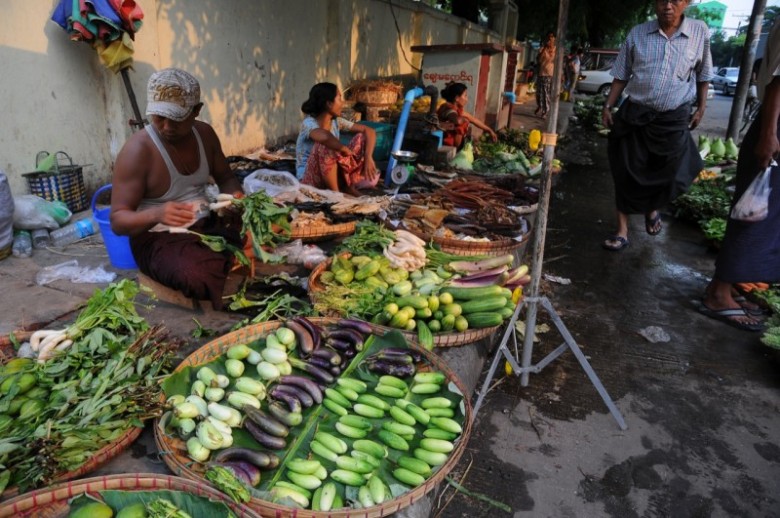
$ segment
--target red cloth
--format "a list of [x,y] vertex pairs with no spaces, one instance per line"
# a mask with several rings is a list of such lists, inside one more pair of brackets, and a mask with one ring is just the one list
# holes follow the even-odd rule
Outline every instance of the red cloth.
[[319,143],[314,145],[308,159],[302,183],[321,189],[329,188],[325,182],[325,172],[331,170],[334,166],[338,167],[339,184],[343,182],[348,186],[355,186],[364,179],[363,170],[365,159],[365,137],[364,133],[359,133],[352,138],[348,146],[353,154],[348,156],[341,155],[338,151],[333,150]]
[[[470,123],[465,120],[460,124],[456,125],[453,129],[444,131],[443,141],[443,145],[452,146],[456,146],[458,140],[462,143],[463,138],[468,132]],[[437,109],[437,116],[441,122],[450,122],[450,118],[454,112],[459,117],[463,117],[463,108],[453,103],[445,102]],[[462,137],[459,139],[456,137]]]

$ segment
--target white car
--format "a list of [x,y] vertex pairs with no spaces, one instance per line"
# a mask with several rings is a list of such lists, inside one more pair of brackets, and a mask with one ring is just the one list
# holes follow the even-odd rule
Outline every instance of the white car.
[[739,74],[739,68],[731,67],[723,67],[718,70],[711,83],[716,89],[720,89],[725,95],[730,95],[735,92]]
[[607,96],[609,93],[613,78],[610,74],[611,68],[604,70],[585,70],[581,71],[579,80],[577,83],[577,89],[579,92],[590,93],[596,93]]

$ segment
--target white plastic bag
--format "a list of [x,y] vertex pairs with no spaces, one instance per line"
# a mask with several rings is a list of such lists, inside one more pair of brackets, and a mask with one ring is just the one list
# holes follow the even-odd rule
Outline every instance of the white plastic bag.
[[300,186],[298,179],[290,173],[285,171],[279,171],[268,169],[259,169],[250,174],[244,179],[243,186],[244,192],[248,195],[263,190],[272,197],[284,192],[293,192],[298,190]]
[[13,198],[15,207],[13,219],[14,228],[19,229],[32,230],[43,228],[50,230],[58,229],[62,224],[67,223],[72,215],[71,211],[67,209],[67,206],[61,203],[50,202],[36,195],[22,195]]
[[36,283],[39,285],[45,285],[58,280],[67,279],[74,283],[110,283],[115,279],[117,274],[114,272],[109,272],[104,269],[103,265],[93,268],[86,266],[79,266],[78,260],[71,260],[66,262],[42,268],[36,275]]
[[757,175],[737,202],[732,209],[730,216],[733,220],[748,222],[757,222],[766,219],[768,212],[769,197],[771,192],[770,179],[773,168],[777,166],[776,162],[772,161],[765,171]]

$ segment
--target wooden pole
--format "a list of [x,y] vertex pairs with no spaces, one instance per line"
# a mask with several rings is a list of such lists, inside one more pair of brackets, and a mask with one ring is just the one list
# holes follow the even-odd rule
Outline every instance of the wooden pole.
[[[556,39],[557,43],[556,60],[552,82],[552,90],[551,109],[547,120],[545,129],[541,179],[540,180],[538,208],[534,228],[533,255],[531,270],[531,280],[527,294],[533,297],[538,297],[543,263],[548,214],[551,191],[552,163],[555,153],[561,85],[561,80],[563,69],[564,42],[567,28],[569,5],[569,0],[559,0],[559,9]],[[521,375],[521,386],[528,386],[529,374],[527,369],[531,364],[533,348],[533,341],[537,312],[537,303],[529,303],[526,314],[526,329],[524,338],[521,367],[524,369]]]
[[732,104],[726,137],[738,141],[740,127],[744,110],[757,48],[763,23],[764,13],[767,4],[767,0],[755,0],[748,28],[740,66],[738,81]]

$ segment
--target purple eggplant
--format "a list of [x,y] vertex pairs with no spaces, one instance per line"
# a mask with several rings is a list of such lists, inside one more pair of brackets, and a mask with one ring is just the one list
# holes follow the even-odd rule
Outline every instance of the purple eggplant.
[[386,353],[391,355],[394,354],[401,355],[406,354],[411,355],[415,363],[421,362],[422,358],[422,354],[418,351],[411,348],[405,348],[389,347],[381,350],[380,352]]
[[335,379],[330,373],[316,366],[296,358],[288,357],[288,361],[294,368],[312,375],[316,380],[316,381],[324,383],[328,385],[333,383]]
[[329,369],[334,366],[326,359],[319,357],[315,356],[311,356],[307,361],[311,364],[326,370],[331,370]]
[[261,470],[266,470],[273,469],[279,465],[280,460],[278,456],[270,452],[260,451],[247,448],[232,447],[226,449],[220,450],[213,455],[212,461],[217,463],[238,461],[247,462],[255,466]]
[[295,316],[292,320],[297,323],[301,325],[309,332],[312,337],[313,341],[313,350],[317,350],[321,344],[322,336],[321,329],[315,324],[311,321],[305,317],[301,316]]
[[265,414],[262,410],[247,405],[244,409],[246,416],[264,431],[277,437],[286,437],[289,433],[288,427],[274,418]]
[[340,355],[335,350],[328,347],[321,347],[312,353],[312,357],[316,357],[325,359],[333,365],[339,365],[342,363],[342,359]]
[[355,349],[361,351],[363,347],[364,343],[363,335],[357,330],[350,328],[340,328],[338,329],[328,331],[327,336],[329,338],[333,338],[342,340],[346,340],[352,343]]
[[373,372],[383,374],[390,375],[402,378],[412,376],[414,375],[416,370],[414,364],[405,364],[403,365],[394,363],[384,360],[373,361],[367,362],[368,369]]
[[291,329],[295,334],[299,349],[304,357],[311,354],[314,349],[314,339],[310,332],[299,322],[292,320],[288,320],[285,324],[287,328]]
[[325,343],[330,346],[339,351],[343,352],[354,349],[354,345],[350,340],[334,338],[328,338]]
[[293,395],[288,392],[280,391],[277,394],[271,393],[271,397],[286,404],[291,413],[295,413],[300,414],[302,411],[302,406],[300,400]]
[[412,355],[408,353],[400,353],[390,352],[386,350],[380,350],[380,351],[367,358],[367,361],[383,361],[400,365],[411,365],[415,363]]
[[342,352],[343,356],[347,359],[351,359],[354,358],[357,354],[356,350],[352,348],[350,348]]
[[360,320],[354,319],[340,319],[336,324],[337,327],[342,328],[350,328],[358,331],[363,335],[368,335],[372,333],[372,329],[370,325],[366,322]]
[[243,426],[259,444],[272,450],[283,450],[286,446],[286,442],[284,438],[274,436],[263,431],[257,424],[250,420],[245,420]]
[[329,368],[329,372],[335,376],[337,377],[338,376],[341,374],[342,370],[340,366],[332,366]]
[[296,375],[287,375],[280,378],[279,382],[284,385],[293,385],[305,390],[318,405],[322,402],[322,393],[315,382],[308,378]]
[[278,402],[273,402],[268,405],[268,411],[271,416],[289,427],[298,426],[302,421],[302,414],[299,412],[291,412],[286,409]]
[[[229,469],[243,472],[247,476],[246,480],[242,479],[251,487],[256,487],[261,482],[261,472],[256,466],[248,462],[242,461],[227,461],[229,462],[215,463],[211,463]],[[237,477],[241,478],[240,474],[236,474]]]
[[271,391],[270,393],[272,397],[277,397],[283,394],[286,394],[297,399],[305,409],[311,407],[314,403],[312,398],[305,390],[295,386],[289,385],[276,385]]

